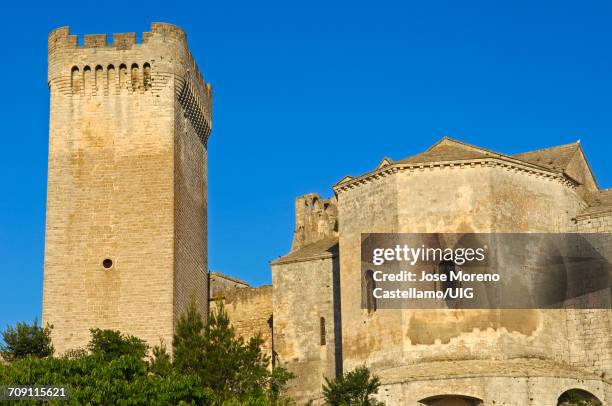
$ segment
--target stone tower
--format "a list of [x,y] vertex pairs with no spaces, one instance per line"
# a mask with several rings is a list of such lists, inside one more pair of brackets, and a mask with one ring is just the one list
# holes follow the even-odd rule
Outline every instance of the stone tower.
[[188,48],[184,31],[172,24],[153,23],[150,31],[143,34],[141,43],[137,43],[135,33],[114,34],[112,46],[104,35],[86,35],[82,46],[66,26],[50,32],[48,43],[48,83],[50,90],[49,156],[43,311],[43,321],[54,325],[53,340],[58,353],[85,345],[89,339],[89,329],[93,327],[115,329],[138,336],[151,344],[171,343],[174,327],[183,309],[193,297],[203,315],[207,313],[207,142],[211,127],[212,94],[210,85],[205,83]]

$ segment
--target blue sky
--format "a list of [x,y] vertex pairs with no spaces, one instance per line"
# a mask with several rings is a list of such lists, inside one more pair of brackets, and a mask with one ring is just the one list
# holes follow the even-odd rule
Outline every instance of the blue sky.
[[4,192],[0,196],[0,329],[21,320],[31,320],[41,313],[48,130],[48,90],[46,82],[46,37],[51,29],[68,24],[74,34],[147,31],[151,21],[172,22],[187,30],[190,47],[204,75],[214,88],[214,127],[209,146],[209,228],[210,268],[246,279],[255,285],[271,282],[268,261],[289,251],[293,227],[295,197],[312,191],[330,196],[332,185],[346,174],[356,175],[374,168],[384,155],[397,159],[422,151],[445,135],[509,154],[580,140],[601,187],[612,187],[612,167],[609,163],[612,125],[612,7],[604,2],[376,1],[284,1],[100,2],[49,3],[2,6],[3,22],[0,26],[2,42],[0,125],[4,147],[0,152],[0,175]]

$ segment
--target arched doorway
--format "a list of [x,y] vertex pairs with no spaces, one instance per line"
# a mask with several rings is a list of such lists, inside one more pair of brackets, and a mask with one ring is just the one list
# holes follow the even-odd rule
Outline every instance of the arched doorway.
[[477,398],[467,396],[457,395],[440,395],[426,398],[419,401],[419,405],[428,406],[483,406],[484,404],[482,400]]
[[559,396],[557,406],[603,406],[603,404],[596,396],[589,392],[585,390],[579,389],[571,389],[564,392]]

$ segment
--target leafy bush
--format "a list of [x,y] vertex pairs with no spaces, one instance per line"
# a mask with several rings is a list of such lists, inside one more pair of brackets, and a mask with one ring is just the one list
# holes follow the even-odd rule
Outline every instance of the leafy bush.
[[51,356],[54,351],[50,335],[52,328],[51,324],[44,327],[39,327],[36,318],[32,326],[25,323],[17,323],[16,327],[9,327],[2,333],[2,337],[5,344],[0,344],[0,355],[7,361],[15,361],[29,356],[33,357],[42,358]]
[[[10,354],[21,354],[17,356],[11,355],[11,363],[0,365],[0,385],[64,385],[68,387],[70,396],[69,404],[112,405],[149,405],[153,404],[176,405],[278,405],[287,403],[282,394],[287,382],[293,376],[282,368],[276,368],[271,371],[267,368],[268,360],[261,351],[261,339],[256,337],[246,342],[236,335],[222,306],[210,316],[210,322],[205,326],[193,303],[179,321],[173,343],[174,351],[173,361],[162,344],[151,349],[140,339],[111,330],[92,329],[88,351],[77,349],[61,357],[50,357],[51,353],[31,350],[38,347],[32,345],[34,334],[24,334],[33,331],[48,337],[49,331],[37,327],[26,329],[19,325],[14,329],[10,328],[4,333],[11,338]],[[23,401],[22,404],[40,404],[35,401]]]
[[140,358],[144,358],[147,352],[148,348],[144,341],[133,336],[125,335],[118,331],[112,330],[90,329],[91,339],[88,348],[92,355],[99,357],[107,361],[113,360],[125,355],[133,356]]
[[333,406],[367,406],[384,405],[384,403],[378,401],[372,397],[377,393],[380,386],[380,379],[376,376],[371,376],[369,369],[365,366],[361,366],[332,380],[325,378],[326,383],[323,386],[323,394],[327,402]]
[[[0,381],[4,385],[16,384],[23,385],[65,385],[69,388],[70,404],[86,404],[97,405],[120,404],[140,405],[161,404],[177,404],[184,402],[191,404],[210,404],[212,397],[197,377],[192,375],[172,374],[166,377],[150,374],[147,362],[133,355],[124,355],[107,362],[93,355],[75,359],[63,358],[48,358],[44,359],[26,358],[6,366],[0,366]],[[32,401],[28,403],[24,401],[23,404],[39,404],[40,402]]]

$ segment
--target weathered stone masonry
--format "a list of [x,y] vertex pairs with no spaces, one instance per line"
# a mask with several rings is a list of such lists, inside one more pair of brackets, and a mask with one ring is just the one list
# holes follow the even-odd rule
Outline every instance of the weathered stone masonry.
[[335,196],[327,201],[311,193],[296,200],[296,223],[291,253],[272,262],[274,331],[273,345],[279,364],[299,375],[291,384],[290,393],[301,404],[321,401],[321,386],[325,377],[366,364],[382,378],[381,398],[391,405],[554,405],[565,390],[576,388],[588,391],[605,403],[611,400],[609,376],[612,372],[612,312],[605,310],[371,310],[360,308],[363,291],[360,262],[360,235],[369,232],[533,232],[552,233],[575,232],[612,232],[612,192],[598,188],[579,143],[509,156],[445,138],[421,154],[398,161],[385,158],[373,171],[357,177],[347,176],[334,186]]
[[169,345],[178,316],[191,297],[195,298],[203,314],[207,315],[207,141],[211,128],[212,90],[204,81],[188,49],[185,32],[172,25],[155,22],[139,44],[134,33],[113,35],[113,45],[108,44],[105,35],[86,35],[82,47],[65,26],[49,34],[48,78],[51,100],[43,320],[54,325],[53,338],[57,352],[86,345],[91,327],[112,328],[141,337],[153,345],[162,339]]

